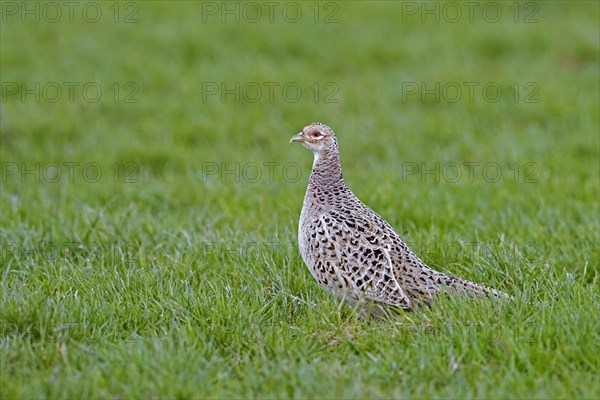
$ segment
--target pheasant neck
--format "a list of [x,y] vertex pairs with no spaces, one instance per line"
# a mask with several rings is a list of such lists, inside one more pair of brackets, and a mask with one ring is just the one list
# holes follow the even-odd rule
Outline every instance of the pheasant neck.
[[320,188],[331,188],[337,186],[344,186],[345,184],[342,177],[342,173],[339,155],[337,148],[322,150],[319,154],[315,153],[312,170],[309,181],[309,186]]

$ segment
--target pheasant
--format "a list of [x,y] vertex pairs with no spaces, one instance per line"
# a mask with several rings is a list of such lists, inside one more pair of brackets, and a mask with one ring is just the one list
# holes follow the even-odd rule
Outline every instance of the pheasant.
[[323,288],[365,312],[376,315],[394,308],[409,310],[419,303],[429,304],[440,292],[457,293],[473,297],[511,298],[507,294],[478,284],[460,279],[431,269],[409,249],[394,229],[380,216],[359,200],[346,185],[343,179],[336,136],[331,128],[321,123],[312,123],[291,138],[290,142],[300,142],[314,153],[313,165],[299,221],[298,242],[302,258],[312,275]]

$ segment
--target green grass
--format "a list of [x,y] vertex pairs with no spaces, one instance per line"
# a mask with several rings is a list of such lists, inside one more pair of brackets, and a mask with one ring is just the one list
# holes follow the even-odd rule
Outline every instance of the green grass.
[[[500,3],[504,15],[492,24],[476,13],[474,21],[449,22],[409,15],[401,3],[338,2],[337,23],[314,23],[313,2],[298,3],[304,15],[298,23],[287,22],[279,13],[252,23],[203,14],[201,2],[138,2],[137,23],[113,23],[113,2],[98,2],[104,17],[96,23],[86,22],[77,8],[73,20],[36,22],[4,13],[1,28],[1,218],[0,373],[2,398],[441,398],[599,398],[599,252],[599,3],[558,2],[520,3],[519,22],[533,10],[537,23],[515,23],[511,3]],[[302,146],[287,144],[290,137],[312,120],[330,124],[338,133],[345,179],[359,197],[388,220],[430,266],[515,294],[515,301],[498,304],[443,297],[431,306],[387,320],[364,321],[316,286],[295,246],[297,224],[312,157]],[[304,94],[294,103],[276,90],[273,101],[249,91],[236,102],[233,96],[207,95],[202,86],[213,83],[228,85],[273,82],[300,85]],[[495,103],[476,90],[472,101],[465,95],[457,101],[405,93],[409,85],[436,85],[499,84],[504,95]],[[22,81],[26,89],[54,82],[96,83],[103,97],[92,103],[76,88],[72,102],[65,93],[56,103],[48,101],[55,93],[23,94]],[[479,163],[472,181],[464,174],[454,183],[440,169],[466,162]],[[489,163],[503,174],[496,183],[481,171]],[[133,10],[120,2],[120,21]],[[333,9],[320,2],[320,20]],[[441,172],[427,175],[420,167],[434,169],[437,162]],[[220,175],[239,164],[240,173]],[[72,179],[65,163],[75,162]],[[50,163],[62,165],[59,178]]]

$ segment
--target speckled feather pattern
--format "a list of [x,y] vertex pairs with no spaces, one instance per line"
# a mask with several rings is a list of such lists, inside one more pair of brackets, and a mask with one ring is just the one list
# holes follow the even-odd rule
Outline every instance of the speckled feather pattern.
[[298,239],[301,255],[312,275],[322,287],[331,293],[353,304],[359,303],[376,315],[389,306],[410,310],[416,302],[430,303],[441,290],[474,296],[509,298],[505,293],[447,275],[431,269],[411,251],[396,232],[386,221],[357,198],[343,181],[336,136],[329,127],[320,123],[314,123],[305,127],[292,141],[299,141],[314,152],[314,161],[299,221]]

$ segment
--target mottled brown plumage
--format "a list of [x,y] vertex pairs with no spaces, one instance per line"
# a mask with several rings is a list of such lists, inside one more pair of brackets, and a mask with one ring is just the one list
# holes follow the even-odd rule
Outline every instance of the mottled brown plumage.
[[314,153],[314,161],[299,221],[298,240],[302,258],[313,276],[324,289],[353,304],[358,303],[373,313],[379,313],[388,306],[411,309],[416,302],[428,303],[441,291],[453,292],[474,296],[509,298],[505,293],[438,272],[430,268],[414,254],[385,220],[359,200],[346,185],[342,177],[337,141],[333,130],[322,123],[311,123],[290,140],[300,142]]

